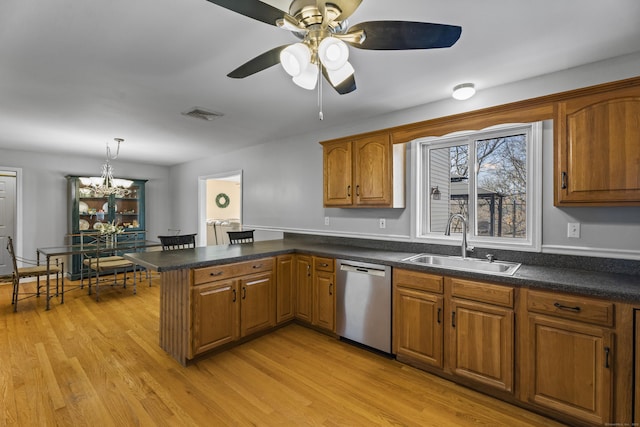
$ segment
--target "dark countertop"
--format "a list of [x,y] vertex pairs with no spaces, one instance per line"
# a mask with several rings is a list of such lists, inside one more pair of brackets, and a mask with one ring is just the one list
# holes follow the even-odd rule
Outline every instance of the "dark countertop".
[[353,246],[318,243],[307,243],[300,241],[273,240],[237,245],[220,245],[170,251],[153,251],[124,254],[124,256],[137,264],[159,272],[181,269],[186,269],[225,264],[290,253],[299,253],[389,265],[393,267],[444,275],[483,280],[518,286],[579,294],[632,303],[640,303],[640,276],[607,272],[599,272],[553,267],[534,266],[523,264],[513,276],[505,276],[486,273],[461,271],[401,261],[417,253],[375,249]]

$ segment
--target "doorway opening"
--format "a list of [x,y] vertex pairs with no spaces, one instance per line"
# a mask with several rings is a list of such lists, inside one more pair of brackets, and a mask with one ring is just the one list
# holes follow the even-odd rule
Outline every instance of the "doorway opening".
[[20,231],[20,222],[18,212],[20,207],[19,198],[18,175],[21,171],[16,169],[10,170],[2,169],[0,172],[0,276],[5,276],[13,273],[13,264],[8,252],[5,249],[7,245],[7,237],[12,236],[16,249],[16,254],[21,257],[22,251],[22,237]]
[[205,246],[220,245],[229,243],[227,231],[242,230],[242,171],[234,171],[225,173],[199,177],[199,219],[198,246]]

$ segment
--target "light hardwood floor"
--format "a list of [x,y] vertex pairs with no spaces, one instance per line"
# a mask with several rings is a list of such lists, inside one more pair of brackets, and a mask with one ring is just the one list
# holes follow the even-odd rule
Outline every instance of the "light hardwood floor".
[[44,298],[21,301],[17,314],[12,311],[10,285],[0,286],[0,425],[35,426],[130,426],[215,426],[238,425],[291,426],[545,426],[560,425],[548,419],[456,385],[450,382],[295,324],[290,325],[222,353],[215,354],[185,368],[168,356],[158,345],[158,282],[151,287],[145,282],[138,284],[138,294],[133,296],[130,289],[105,289],[99,302],[86,295],[86,289],[67,292],[63,306],[54,298],[51,311],[44,311]]

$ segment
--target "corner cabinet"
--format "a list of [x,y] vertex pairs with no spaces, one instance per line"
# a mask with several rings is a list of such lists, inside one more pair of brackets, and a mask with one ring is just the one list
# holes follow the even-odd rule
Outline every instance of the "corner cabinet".
[[554,201],[556,206],[640,206],[640,87],[632,87],[575,97],[557,104],[555,116],[555,196]]
[[323,200],[324,207],[380,207],[385,208],[404,207],[404,192],[405,144],[392,145],[390,133],[380,133],[372,135],[353,139],[349,138],[323,142]]
[[[116,197],[112,195],[100,195],[95,193],[90,186],[91,180],[96,178],[76,176],[67,176],[68,186],[68,232],[71,236],[72,242],[77,244],[83,239],[82,235],[86,233],[95,233],[98,224],[107,222],[122,226],[128,232],[134,232],[138,231],[143,235],[139,238],[144,239],[145,223],[145,185],[148,180],[131,180],[132,184],[129,188],[129,193],[123,197]],[[72,280],[76,280],[80,277],[81,261],[81,255],[73,255],[70,272]],[[136,233],[128,233],[130,237]]]

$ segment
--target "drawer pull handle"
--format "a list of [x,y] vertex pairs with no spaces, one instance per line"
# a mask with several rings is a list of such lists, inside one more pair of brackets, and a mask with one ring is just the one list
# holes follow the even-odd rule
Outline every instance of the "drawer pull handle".
[[243,294],[242,298],[243,300],[246,299],[246,286],[243,286]]
[[454,310],[452,313],[452,322],[451,324],[454,329],[456,327],[455,323],[455,319],[456,313]]
[[351,197],[351,186],[350,184],[347,188],[347,197]]
[[438,308],[437,313],[437,323],[440,324],[441,322],[441,313],[442,309],[440,308]]
[[233,294],[233,298],[232,302],[236,302],[236,289],[234,289],[232,290]]
[[357,185],[356,188],[356,196],[358,196],[359,198],[360,194],[360,185]]
[[605,368],[610,368],[610,350],[609,346],[604,348],[605,352]]
[[253,265],[252,267],[255,269],[262,268],[262,264],[257,264],[259,265]]
[[333,284],[331,282],[329,285],[329,295],[333,295],[332,288],[333,288]]
[[566,172],[562,172],[561,177],[561,189],[567,189],[567,174]]
[[210,273],[210,276],[214,276],[213,277],[222,275],[223,273],[223,271],[217,271],[219,272],[214,272]]
[[326,263],[320,263],[320,266],[323,267],[327,267],[330,266]]
[[557,302],[553,304],[557,309],[571,311],[577,313],[579,313],[581,310],[580,306],[578,306],[572,307],[563,305]]

